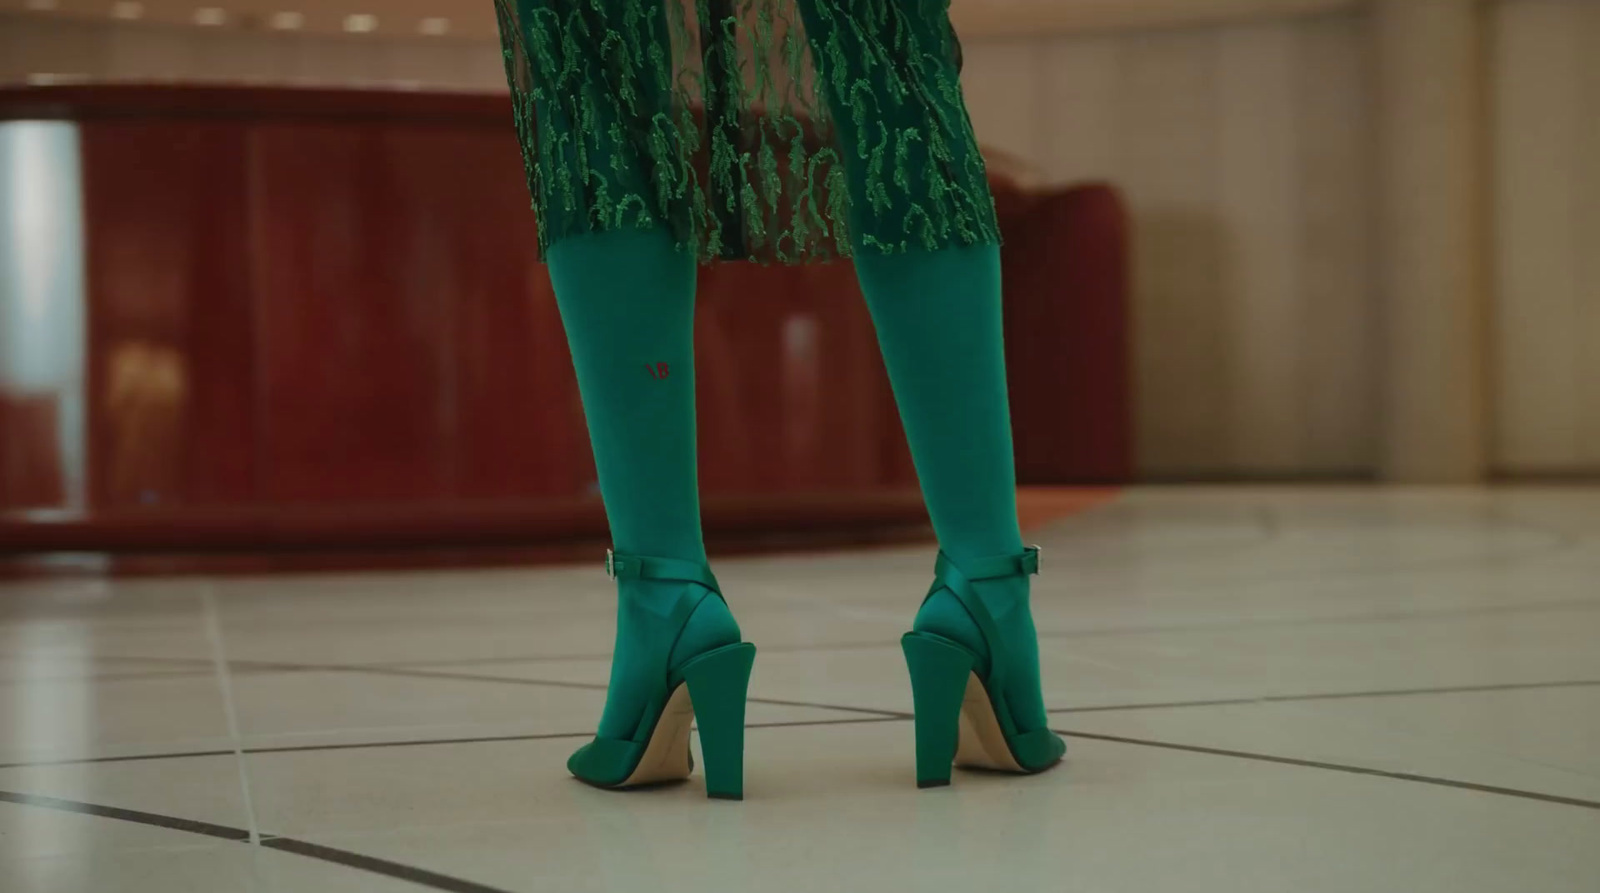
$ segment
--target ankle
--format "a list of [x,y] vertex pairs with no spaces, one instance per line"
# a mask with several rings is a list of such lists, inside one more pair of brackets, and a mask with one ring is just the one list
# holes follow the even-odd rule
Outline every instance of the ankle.
[[[913,624],[913,630],[941,634],[971,648],[973,640],[982,644],[982,634],[966,609],[949,589],[941,589],[925,600]],[[1029,578],[1019,577],[973,581],[971,585],[1003,633],[1031,614]]]
[[917,613],[912,626],[913,631],[934,634],[963,646],[986,660],[990,651],[982,633],[955,595],[947,589],[940,589],[928,596]]
[[686,623],[672,651],[668,666],[677,666],[705,652],[728,645],[736,644],[742,641],[742,632],[731,610],[720,596],[696,584],[690,584],[691,591],[701,599]]

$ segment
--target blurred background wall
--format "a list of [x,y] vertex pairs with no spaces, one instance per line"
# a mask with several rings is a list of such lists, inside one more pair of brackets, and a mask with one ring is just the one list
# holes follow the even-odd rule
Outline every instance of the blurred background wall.
[[1494,126],[1493,130],[1495,249],[1494,375],[1497,417],[1492,455],[1498,468],[1519,473],[1593,472],[1600,468],[1600,302],[1600,3],[1539,1],[1498,4],[1492,50]]
[[[1585,0],[1308,0],[1124,0],[956,0],[953,11],[966,45],[966,89],[980,139],[1021,159],[1041,183],[1107,179],[1124,191],[1132,212],[1137,466],[1141,478],[1370,478],[1449,480],[1600,473],[1600,287],[1600,4]],[[470,13],[456,8],[447,33],[425,37],[414,21],[361,34],[274,31],[267,20],[207,27],[149,21],[178,14],[157,2],[136,22],[61,3],[51,12],[27,12],[30,0],[9,0],[0,27],[0,78],[244,81],[284,84],[363,84],[494,91],[504,88],[487,0]]]

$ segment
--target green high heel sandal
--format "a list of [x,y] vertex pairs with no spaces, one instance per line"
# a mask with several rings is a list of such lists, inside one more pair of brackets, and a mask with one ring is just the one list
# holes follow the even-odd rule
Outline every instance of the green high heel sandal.
[[607,572],[613,578],[638,578],[696,583],[708,590],[698,598],[682,598],[664,624],[674,635],[663,651],[661,687],[652,695],[633,735],[625,740],[598,736],[571,756],[567,767],[578,780],[606,789],[626,789],[690,778],[694,764],[689,745],[691,722],[697,720],[709,798],[742,800],[745,708],[748,683],[756,651],[754,644],[742,642],[708,650],[673,667],[667,665],[672,646],[705,597],[723,597],[710,568],[700,563],[672,559],[617,554],[607,550]]
[[1006,702],[1004,673],[1007,666],[1004,644],[992,617],[970,581],[1038,574],[1039,548],[1031,547],[1020,554],[965,561],[959,567],[941,551],[936,566],[936,577],[928,597],[944,589],[952,593],[970,616],[987,645],[988,659],[949,639],[929,632],[910,632],[901,638],[913,689],[918,787],[925,788],[949,785],[952,765],[1024,774],[1040,773],[1060,762],[1066,750],[1066,742],[1047,728],[1020,730]]

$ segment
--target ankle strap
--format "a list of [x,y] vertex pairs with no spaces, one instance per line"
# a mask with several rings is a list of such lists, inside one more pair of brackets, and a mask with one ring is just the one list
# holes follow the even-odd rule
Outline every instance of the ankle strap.
[[[938,564],[955,566],[961,575],[968,580],[977,580],[1034,575],[1040,573],[1040,546],[1030,546],[1020,553],[964,560],[958,565],[941,550]],[[936,565],[936,575],[940,571]]]
[[964,560],[958,564],[941,550],[936,563],[935,580],[928,595],[947,588],[963,606],[983,636],[989,652],[988,678],[994,691],[1003,690],[1003,668],[1008,666],[1004,643],[991,613],[971,585],[971,581],[1035,575],[1040,569],[1039,546],[1030,546],[1020,553]]
[[720,587],[708,566],[703,563],[670,558],[629,555],[608,549],[606,553],[606,569],[608,577],[615,579],[625,579],[636,578],[697,583],[721,595]]

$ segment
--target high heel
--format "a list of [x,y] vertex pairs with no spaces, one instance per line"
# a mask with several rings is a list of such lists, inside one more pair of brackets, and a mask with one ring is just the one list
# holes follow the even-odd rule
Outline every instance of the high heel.
[[705,769],[707,796],[716,799],[742,800],[745,716],[748,683],[756,652],[755,645],[740,643],[705,654],[685,664],[681,672],[697,723]]
[[931,632],[912,631],[901,638],[913,689],[918,787],[928,788],[949,785],[952,765],[1025,774],[1039,773],[1059,763],[1067,749],[1063,740],[1047,728],[1020,729],[1006,701],[1004,642],[990,613],[970,582],[1036,574],[1039,566],[1037,546],[1018,554],[965,561],[959,566],[941,552],[929,598],[943,589],[952,593],[970,617],[987,646],[987,659],[963,645]]
[[[597,787],[620,790],[688,779],[694,766],[689,744],[691,723],[698,721],[709,798],[742,800],[745,705],[749,678],[756,651],[754,644],[740,642],[706,650],[674,666],[664,666],[659,689],[651,696],[633,735],[626,739],[597,736],[569,758],[568,768],[576,778]],[[614,578],[638,578],[699,584],[707,591],[702,598],[682,598],[664,625],[678,636],[705,597],[723,598],[715,578],[704,564],[672,559],[617,554],[607,550],[607,572]]]

